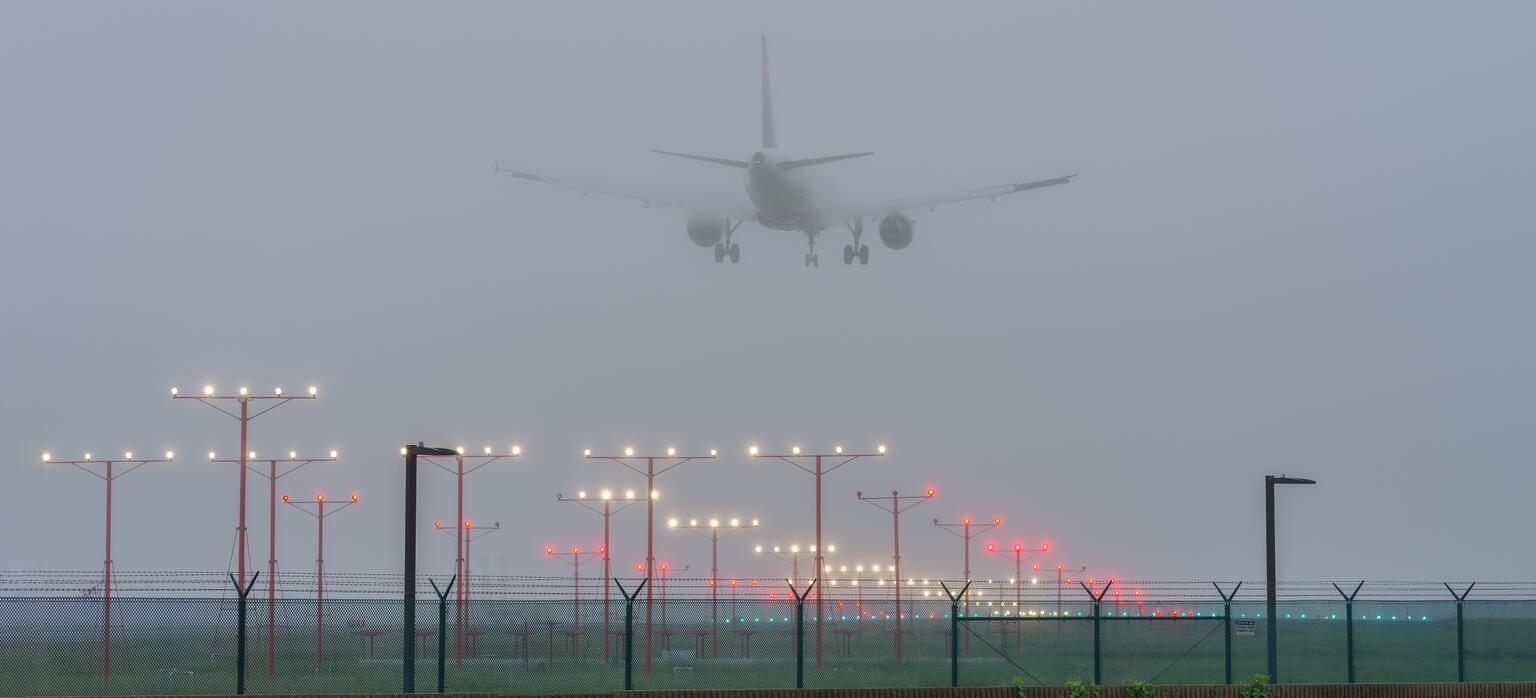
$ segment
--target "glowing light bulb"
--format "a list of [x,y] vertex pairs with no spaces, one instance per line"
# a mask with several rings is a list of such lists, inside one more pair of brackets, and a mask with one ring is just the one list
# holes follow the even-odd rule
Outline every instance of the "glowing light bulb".
[[838,454],[842,454],[843,450],[843,447],[839,445],[834,448],[835,453]]
[[289,495],[285,493],[281,497],[284,502],[288,502],[291,500],[290,499]]
[[666,450],[668,456],[676,456],[676,449],[672,447],[668,447]]
[[399,450],[401,456],[402,455],[403,456],[407,454],[407,448],[402,446]]
[[611,490],[605,489],[600,492],[600,498],[603,500],[607,500],[611,499]]
[[679,525],[679,521],[675,518],[668,519],[668,526],[674,528]]
[[165,454],[165,460],[174,460],[174,451],[167,450]]
[[125,452],[125,459],[127,460],[131,460],[133,459],[133,455],[131,451],[127,451],[129,452]]
[[290,451],[289,454],[289,458],[292,459],[296,459],[297,456],[296,451]]
[[634,449],[631,447],[625,447],[624,452],[625,456],[634,456]]
[[170,390],[171,395],[174,397],[179,395],[179,388],[173,386]]
[[238,390],[239,395],[244,396],[248,395],[248,388],[242,385]]
[[316,386],[312,385],[308,387],[308,392],[310,396],[316,396],[318,391]]
[[739,519],[735,518],[731,518],[729,522],[730,527],[735,527],[739,526]]
[[582,490],[583,491],[578,491],[578,499],[585,499],[587,495],[586,491]]
[[42,454],[42,460],[46,463],[51,461],[51,453],[46,453],[46,452]]
[[797,455],[800,453],[800,447],[796,446],[793,446],[791,450],[792,454]]
[[513,445],[511,451],[514,456],[520,456],[521,452],[521,449],[519,445]]
[[274,393],[275,395],[280,397],[283,393],[283,389],[280,387],[275,387],[274,389]]
[[257,456],[255,451],[249,451],[247,455],[247,460],[254,460]]
[[208,453],[208,457],[210,461],[216,459],[216,454],[213,450]]
[[488,446],[484,447],[483,452],[486,455],[490,455],[492,451],[491,447]]
[[710,451],[710,456],[713,457],[717,456],[718,453],[717,449],[711,448]]
[[215,393],[214,386],[210,385],[205,385],[203,390],[205,396],[211,396]]
[[351,496],[351,500],[354,502],[358,502],[360,498],[360,495],[354,492]]
[[332,450],[329,452],[329,456],[331,459],[335,459],[339,457],[339,452],[336,450]]
[[882,444],[877,447],[877,452],[882,455],[884,455],[887,449],[885,445]]
[[584,457],[590,457],[592,453],[591,449],[587,448],[589,449],[584,449],[583,453]]
[[636,498],[635,490],[630,489],[625,491],[625,498],[632,500]]
[[754,445],[749,447],[748,452],[749,450],[749,455],[753,456],[757,456],[759,452],[758,446]]

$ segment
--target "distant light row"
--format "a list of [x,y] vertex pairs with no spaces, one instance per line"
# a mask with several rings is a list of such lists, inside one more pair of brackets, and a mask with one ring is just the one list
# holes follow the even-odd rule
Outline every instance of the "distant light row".
[[[203,388],[203,397],[213,397],[216,391],[214,385],[205,385]],[[318,388],[312,385],[307,388],[308,395],[312,396],[316,396],[318,392]],[[242,386],[238,390],[239,396],[249,396],[249,391],[248,387]],[[281,397],[285,394],[282,387],[275,387],[273,390],[274,396]],[[171,387],[170,394],[174,397],[180,397],[179,387]]]
[[[482,455],[489,456],[505,457],[508,454],[496,454],[491,446],[484,446]],[[510,448],[510,456],[520,456],[522,452],[520,445],[513,445]],[[459,455],[466,455],[467,452],[464,446],[459,446],[455,449]],[[400,455],[407,455],[407,447],[402,446],[399,450]]]
[[[752,456],[764,455],[758,445],[750,445],[747,450],[748,454]],[[636,457],[636,450],[632,447],[624,447],[623,452],[624,457]],[[665,451],[666,457],[678,457],[677,449],[669,446]],[[888,449],[884,444],[877,446],[878,455],[884,455]],[[801,449],[798,445],[791,448],[791,455],[801,455]],[[840,455],[844,453],[843,446],[837,446],[833,448],[835,454]],[[709,457],[718,457],[718,449],[709,449]],[[590,448],[583,451],[584,457],[593,457],[593,452]]]
[[[55,460],[52,453],[42,453],[42,459],[44,463],[49,463]],[[330,450],[328,458],[335,461],[339,456],[339,450]],[[174,451],[165,451],[163,460],[174,460]],[[124,453],[123,460],[136,460],[133,453],[129,451]],[[299,456],[295,450],[288,453],[288,458],[292,460],[298,460]],[[257,454],[254,450],[247,453],[248,460],[257,460]],[[88,452],[83,455],[83,460],[88,461],[93,460],[93,454]],[[208,455],[208,460],[216,460],[217,456],[216,452],[210,451]]]
[[[756,527],[760,524],[758,519],[751,519],[749,523],[744,526],[739,518],[732,517],[728,521],[728,527]],[[707,527],[712,528],[717,528],[722,527],[721,520],[717,518],[712,518],[707,521]],[[671,518],[668,522],[669,527],[675,528],[680,526],[680,520],[676,518]],[[689,527],[700,527],[700,519],[691,519],[687,522]]]
[[[42,461],[46,463],[54,462],[53,454],[44,452],[42,455]],[[136,460],[132,451],[124,452],[123,460],[131,461]],[[163,460],[174,460],[174,451],[165,451]],[[88,452],[84,454],[82,461],[93,461],[93,454]]]
[[[325,502],[325,497],[324,493],[316,493],[314,502]],[[360,494],[354,493],[350,495],[351,502],[360,502]],[[281,497],[282,501],[286,502],[290,502],[290,495],[285,493]]]

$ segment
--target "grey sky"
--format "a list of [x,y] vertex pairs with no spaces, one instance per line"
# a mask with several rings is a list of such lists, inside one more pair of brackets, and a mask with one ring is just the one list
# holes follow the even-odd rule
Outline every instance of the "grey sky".
[[[258,451],[342,449],[343,463],[304,470],[285,489],[363,492],[363,507],[335,520],[328,569],[382,572],[398,568],[399,443],[523,444],[526,460],[475,475],[469,515],[507,528],[476,546],[482,571],[562,574],[541,546],[596,543],[597,519],[552,501],[555,491],[642,484],[616,466],[579,460],[582,447],[720,448],[727,457],[664,478],[659,514],[760,516],[764,529],[734,538],[721,565],[731,574],[776,574],[750,544],[809,540],[811,480],[786,466],[746,460],[745,445],[892,445],[891,458],[852,465],[828,478],[827,537],[859,563],[889,558],[888,521],[852,493],[938,486],[941,496],[906,518],[904,558],[918,573],[959,575],[959,544],[927,521],[1003,514],[998,542],[1050,540],[1055,561],[1134,579],[1258,578],[1262,573],[1262,473],[1312,475],[1322,485],[1283,493],[1282,559],[1286,578],[1532,579],[1528,518],[1536,327],[1531,317],[1536,123],[1531,3],[1373,3],[741,4],[704,3],[6,4],[0,7],[0,228],[5,244],[0,440],[5,446],[0,567],[90,569],[100,564],[100,486],[81,474],[37,465],[38,454],[178,449],[185,459],[120,481],[114,558],[122,569],[223,569],[233,529],[234,475],[198,454],[237,451],[235,423],[205,408],[168,399],[170,385],[322,386],[320,402],[287,406],[254,424]],[[809,155],[874,150],[876,157],[825,166],[849,189],[900,194],[1081,173],[1073,185],[916,214],[917,242],[901,253],[875,246],[868,268],[802,268],[799,237],[743,226],[741,265],[718,265],[684,236],[683,214],[492,177],[493,161],[543,173],[740,192],[737,172],[647,154],[652,147],[743,158],[758,144],[757,34],[769,35],[780,142]],[[312,556],[307,518],[280,511],[285,568],[302,571]],[[679,533],[660,535],[663,557],[705,568],[707,544]],[[427,473],[423,517],[451,515],[450,479]],[[640,516],[628,514],[615,563],[641,558]],[[452,547],[427,535],[423,552],[446,569]],[[1000,560],[977,562],[978,576],[1008,576]],[[265,544],[261,515],[252,520],[253,547]]]

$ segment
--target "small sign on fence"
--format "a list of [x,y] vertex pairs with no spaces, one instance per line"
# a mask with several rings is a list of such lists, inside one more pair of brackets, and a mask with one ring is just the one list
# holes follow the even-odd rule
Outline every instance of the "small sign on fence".
[[1234,635],[1241,637],[1255,637],[1256,625],[1256,620],[1238,620],[1234,622]]

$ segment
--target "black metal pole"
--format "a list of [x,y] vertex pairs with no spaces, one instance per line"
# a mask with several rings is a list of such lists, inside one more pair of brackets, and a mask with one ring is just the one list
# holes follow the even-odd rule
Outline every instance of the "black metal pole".
[[1465,600],[1475,586],[1475,582],[1468,586],[1464,592],[1459,594],[1447,583],[1443,584],[1456,600],[1457,606],[1457,666],[1458,682],[1465,682],[1464,641],[1464,610],[1463,605]]
[[246,657],[246,600],[259,575],[258,570],[248,585],[243,588],[233,575],[229,575],[235,586],[238,596],[237,625],[236,680],[236,695],[245,695]]
[[1265,475],[1266,547],[1266,606],[1267,668],[1271,683],[1278,683],[1277,640],[1277,600],[1276,585],[1277,581],[1275,531],[1274,476]]
[[415,693],[415,609],[416,531],[418,446],[406,446],[405,460],[404,545],[402,649],[403,693]]
[[804,665],[804,620],[803,616],[804,608],[804,597],[797,594],[796,619],[796,689],[804,688],[804,679],[803,675]]
[[951,635],[950,640],[951,658],[951,688],[958,688],[958,659],[959,653],[958,649],[959,609],[959,604],[955,599],[951,599]]
[[1346,605],[1347,675],[1347,682],[1351,684],[1356,683],[1356,672],[1354,642],[1353,625],[1352,600],[1347,600]]
[[1225,638],[1224,643],[1224,685],[1232,685],[1232,653],[1231,644],[1232,640],[1231,621],[1231,603],[1240,589],[1243,582],[1238,582],[1232,591],[1228,593],[1222,590],[1218,583],[1211,582],[1222,598],[1224,603],[1223,622]]
[[439,601],[438,654],[437,677],[437,694],[445,693],[446,639],[447,598],[456,580],[456,574],[451,577],[445,589],[439,590],[433,580],[429,580]]
[[632,674],[633,664],[633,631],[634,601],[650,579],[643,579],[632,594],[626,591],[619,580],[615,578],[613,582],[618,588],[625,601],[625,631],[624,654],[624,691],[633,690]]

